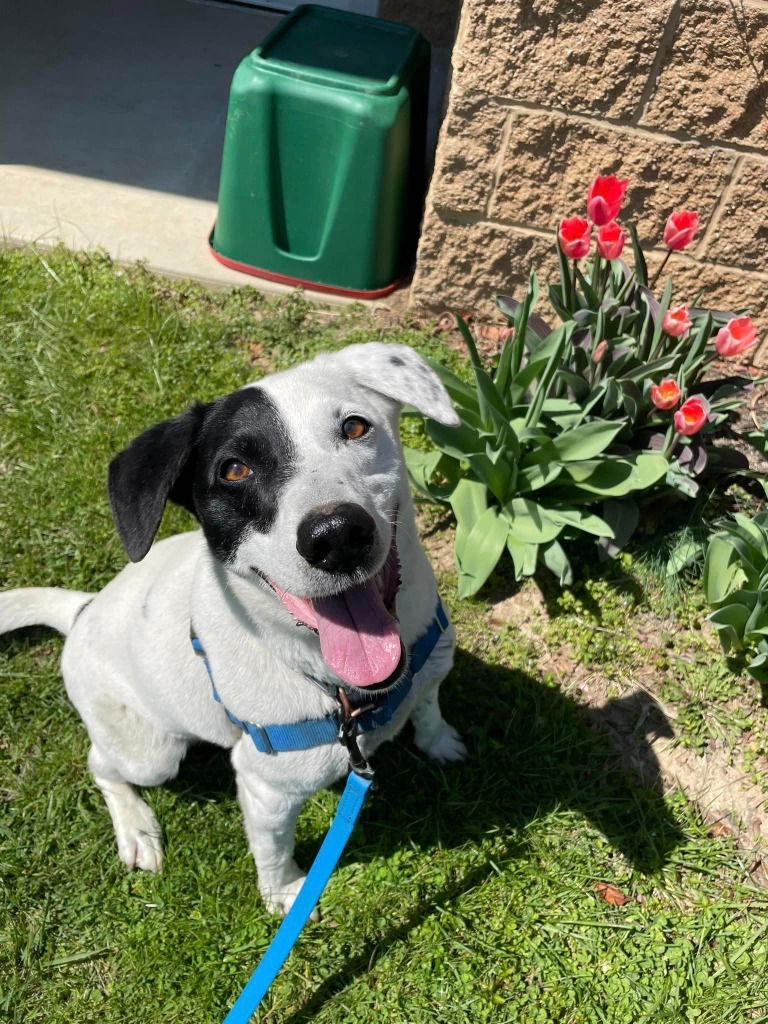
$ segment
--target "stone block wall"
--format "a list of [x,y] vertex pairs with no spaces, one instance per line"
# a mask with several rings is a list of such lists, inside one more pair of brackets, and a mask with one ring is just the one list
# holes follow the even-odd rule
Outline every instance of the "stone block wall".
[[453,57],[453,79],[428,198],[410,301],[432,312],[450,307],[489,313],[494,291],[521,292],[532,268],[546,276],[554,270],[554,232],[561,216],[584,215],[586,189],[595,173],[616,173],[631,180],[625,214],[636,222],[652,269],[665,253],[660,238],[667,215],[676,208],[697,209],[702,225],[692,249],[674,256],[670,265],[680,301],[692,301],[700,289],[706,289],[705,302],[717,308],[750,308],[764,341],[754,360],[768,365],[768,0],[464,0]]

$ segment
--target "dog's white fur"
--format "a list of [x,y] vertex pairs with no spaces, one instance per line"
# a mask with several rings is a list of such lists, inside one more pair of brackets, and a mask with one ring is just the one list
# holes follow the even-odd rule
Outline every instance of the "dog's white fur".
[[[395,509],[402,582],[396,604],[403,642],[408,649],[433,620],[437,598],[435,579],[418,537],[398,436],[398,412],[403,401],[448,424],[457,422],[447,396],[435,375],[412,350],[395,345],[356,345],[259,381],[288,425],[301,461],[298,470],[282,492],[276,525],[266,534],[253,532],[244,539],[231,566],[216,560],[199,530],[158,542],[141,562],[130,564],[96,596],[51,588],[18,590],[0,594],[0,631],[45,622],[68,635],[61,662],[66,689],[92,739],[88,765],[105,799],[115,830],[120,858],[127,866],[159,871],[163,862],[160,828],[154,814],[133,788],[158,785],[175,776],[189,744],[201,739],[231,749],[248,840],[257,867],[260,892],[271,910],[287,913],[305,877],[293,859],[293,829],[304,800],[347,773],[347,754],[340,744],[269,755],[258,752],[249,737],[232,725],[212,694],[205,668],[188,641],[191,622],[204,645],[223,704],[242,720],[259,723],[287,723],[330,714],[334,702],[305,676],[337,681],[322,659],[316,635],[295,623],[265,583],[253,574],[254,565],[294,594],[314,596],[330,592],[328,580],[299,557],[296,547],[297,524],[310,508],[341,501],[359,502],[376,521],[380,565],[386,557]],[[466,751],[456,731],[441,718],[437,688],[451,667],[456,639],[449,626],[390,726],[362,735],[359,746],[366,757],[412,719],[417,747],[444,762],[461,759]],[[365,415],[378,428],[375,445],[343,446],[332,443],[331,424],[340,415]]]

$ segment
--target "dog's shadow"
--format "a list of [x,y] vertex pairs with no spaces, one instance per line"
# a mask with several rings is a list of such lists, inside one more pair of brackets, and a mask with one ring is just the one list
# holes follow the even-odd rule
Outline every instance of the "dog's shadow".
[[[409,726],[399,739],[378,749],[374,759],[379,788],[367,805],[342,862],[366,861],[395,852],[406,841],[422,849],[457,847],[495,837],[493,860],[496,868],[526,854],[529,824],[557,810],[574,811],[600,832],[641,874],[659,869],[684,837],[662,798],[659,769],[645,735],[650,732],[672,734],[659,706],[627,698],[587,711],[556,688],[519,671],[485,663],[470,653],[459,651],[453,672],[443,687],[441,701],[446,719],[456,726],[469,745],[469,755],[464,763],[441,766],[431,763],[414,749]],[[376,932],[337,973],[326,979],[303,1008],[290,1018],[291,1024],[309,1020],[317,1007],[398,942],[424,918],[425,908],[417,906],[405,921],[383,934]],[[226,752],[200,748],[192,752],[172,788],[189,797],[208,800],[235,790]],[[487,863],[454,877],[439,894],[430,894],[430,904],[442,904],[480,884],[495,869]],[[603,724],[611,731],[618,717],[633,717],[630,730],[636,758],[620,757],[601,732]],[[297,844],[296,859],[303,867],[311,864],[322,836]],[[642,761],[643,786],[621,767]]]

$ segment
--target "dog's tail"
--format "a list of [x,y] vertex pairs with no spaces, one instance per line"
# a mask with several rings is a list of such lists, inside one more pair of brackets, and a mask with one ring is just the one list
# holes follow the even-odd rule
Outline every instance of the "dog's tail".
[[93,594],[59,588],[21,588],[0,593],[0,634],[23,627],[35,625],[44,625],[49,626],[66,635],[71,629],[79,612],[92,598]]

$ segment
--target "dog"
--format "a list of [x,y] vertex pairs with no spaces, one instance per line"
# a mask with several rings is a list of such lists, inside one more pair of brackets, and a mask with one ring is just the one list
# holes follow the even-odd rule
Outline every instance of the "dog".
[[[147,429],[111,461],[107,492],[116,527],[131,562],[97,594],[53,588],[26,588],[0,593],[0,632],[45,623],[67,635],[61,662],[66,691],[86,726],[91,743],[87,764],[110,812],[121,860],[129,869],[162,870],[161,832],[154,813],[133,787],[153,787],[175,777],[189,745],[201,740],[230,749],[249,847],[256,865],[259,891],[271,912],[287,914],[305,877],[293,859],[294,825],[306,798],[348,773],[348,752],[340,742],[273,752],[264,726],[333,718],[340,696],[357,705],[402,697],[389,722],[357,737],[363,759],[412,720],[417,748],[441,762],[461,760],[466,752],[458,733],[441,716],[437,690],[454,662],[455,634],[443,611],[435,647],[402,698],[410,651],[434,621],[439,600],[434,575],[418,537],[397,427],[403,403],[451,427],[460,422],[438,377],[416,352],[404,345],[377,343],[353,345],[273,375]],[[190,510],[201,528],[153,544],[168,499]]]

